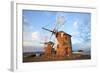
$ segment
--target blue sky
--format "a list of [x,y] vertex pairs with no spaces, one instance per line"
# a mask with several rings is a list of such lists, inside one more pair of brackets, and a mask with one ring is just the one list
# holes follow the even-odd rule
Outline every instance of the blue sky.
[[[76,12],[62,12],[46,11],[41,11],[37,10],[39,11],[33,10],[23,10],[23,14],[22,12],[23,16],[23,45],[26,46],[43,46],[39,43],[50,39],[50,37],[51,33],[42,29],[42,27],[44,27],[52,30],[56,25],[57,25],[59,29],[58,29],[59,31],[62,30],[71,35],[72,35],[72,43],[74,48],[74,45],[85,45],[87,44],[84,44],[83,43],[84,39],[78,35],[82,34],[82,36],[86,36],[86,35],[91,33],[91,27],[90,29],[91,23],[91,14],[89,13],[84,13],[80,12],[82,13]],[[90,42],[86,42],[88,45],[83,48],[90,48]],[[59,17],[61,20],[61,22],[59,22]],[[53,39],[54,41],[54,37],[53,36],[51,40]],[[89,37],[90,39],[90,36]]]

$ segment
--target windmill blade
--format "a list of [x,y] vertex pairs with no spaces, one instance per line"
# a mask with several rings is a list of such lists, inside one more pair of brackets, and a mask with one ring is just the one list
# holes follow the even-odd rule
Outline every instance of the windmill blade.
[[47,44],[49,42],[40,42],[40,44]]
[[42,29],[52,32],[54,32],[50,30],[43,27]]
[[[55,29],[57,28],[54,28],[52,33],[50,37],[50,40],[53,35],[54,34],[58,31]],[[55,33],[53,33],[54,31]]]
[[56,27],[55,25],[56,29],[57,30],[61,30],[62,26],[64,26],[64,25],[66,21],[64,16],[57,16],[56,21]]
[[50,37],[50,39],[51,39],[54,33],[52,33]]
[[56,24],[63,25],[64,25],[65,21],[65,17],[63,16],[57,16],[56,20]]
[[40,44],[44,44],[44,42],[40,42]]

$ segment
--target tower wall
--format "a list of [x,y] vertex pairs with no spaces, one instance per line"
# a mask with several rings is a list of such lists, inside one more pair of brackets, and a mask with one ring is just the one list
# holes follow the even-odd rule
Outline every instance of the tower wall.
[[72,47],[71,40],[71,36],[67,34],[64,32],[58,32],[56,35],[56,37],[58,42],[57,51],[57,55],[60,56],[71,56],[72,54]]

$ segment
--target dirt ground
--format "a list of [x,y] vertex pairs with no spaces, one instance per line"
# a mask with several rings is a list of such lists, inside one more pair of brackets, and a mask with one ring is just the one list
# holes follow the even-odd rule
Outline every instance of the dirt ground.
[[25,57],[23,57],[23,61],[24,63],[27,62],[37,62],[50,61],[61,61],[66,60],[64,61],[71,60],[84,60],[91,59],[91,56],[89,55],[83,55],[73,54],[73,55],[69,57],[67,56],[63,57],[53,56],[55,55],[47,56],[43,55],[41,56],[37,56],[37,57],[32,55]]

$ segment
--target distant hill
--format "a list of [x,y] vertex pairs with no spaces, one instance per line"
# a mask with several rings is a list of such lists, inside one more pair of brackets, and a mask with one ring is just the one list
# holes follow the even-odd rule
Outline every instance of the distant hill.
[[30,52],[43,52],[44,51],[42,47],[38,47],[28,46],[23,46],[23,53]]

